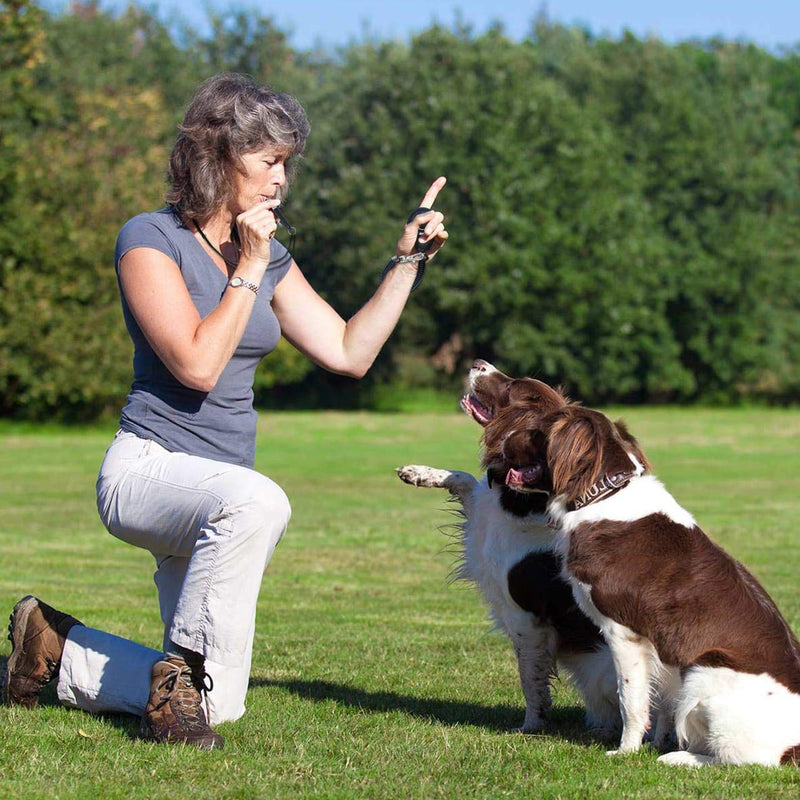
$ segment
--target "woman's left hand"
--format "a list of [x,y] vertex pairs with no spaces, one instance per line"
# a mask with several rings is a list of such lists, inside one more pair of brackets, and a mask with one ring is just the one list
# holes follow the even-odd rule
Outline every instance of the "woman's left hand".
[[443,214],[433,209],[434,202],[440,191],[446,183],[446,177],[439,177],[431,184],[419,206],[432,209],[415,217],[405,225],[404,231],[397,244],[396,251],[397,256],[412,254],[415,250],[420,226],[424,226],[424,231],[420,239],[421,244],[430,242],[430,246],[426,251],[429,261],[444,244],[448,237],[444,224],[444,218]]

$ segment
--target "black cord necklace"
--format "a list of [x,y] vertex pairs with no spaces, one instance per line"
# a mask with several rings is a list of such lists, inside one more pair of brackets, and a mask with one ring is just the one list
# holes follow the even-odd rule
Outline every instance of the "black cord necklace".
[[227,266],[232,269],[236,268],[239,262],[232,262],[225,257],[222,252],[213,245],[206,235],[203,230],[195,219],[192,219],[192,222],[195,226],[203,239],[214,252],[221,257]]

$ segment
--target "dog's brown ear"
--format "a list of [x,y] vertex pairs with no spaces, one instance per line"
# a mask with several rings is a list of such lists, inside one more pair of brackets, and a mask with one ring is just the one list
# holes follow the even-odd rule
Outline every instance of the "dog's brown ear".
[[569,409],[557,415],[549,431],[547,454],[547,462],[552,476],[554,495],[566,495],[566,501],[571,502],[584,494],[596,481],[600,472],[600,460],[598,456],[601,438],[600,434],[592,420],[583,415],[577,415]]
[[534,378],[522,378],[512,381],[508,386],[508,404],[522,406],[531,411],[537,411],[541,413],[548,413],[554,411],[570,402],[560,387],[554,388]]
[[613,423],[604,415],[594,410],[573,406],[556,415],[548,436],[547,462],[552,475],[554,494],[564,494],[567,502],[572,502],[586,493],[598,480],[601,476],[630,471],[632,465],[623,439],[619,436]]

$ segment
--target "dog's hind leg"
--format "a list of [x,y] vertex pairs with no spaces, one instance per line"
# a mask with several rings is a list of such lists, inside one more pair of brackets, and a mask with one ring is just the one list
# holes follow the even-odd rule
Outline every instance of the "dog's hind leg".
[[654,705],[651,713],[654,723],[651,727],[653,731],[652,738],[652,743],[656,750],[664,753],[670,745],[674,745],[677,741],[675,732],[674,715],[675,704],[681,688],[682,682],[680,671],[676,668],[663,665],[659,665],[656,669],[656,681],[657,685]]
[[406,465],[395,470],[402,481],[411,485],[421,487],[446,489],[466,505],[478,483],[474,476],[466,472],[445,470],[419,465]]

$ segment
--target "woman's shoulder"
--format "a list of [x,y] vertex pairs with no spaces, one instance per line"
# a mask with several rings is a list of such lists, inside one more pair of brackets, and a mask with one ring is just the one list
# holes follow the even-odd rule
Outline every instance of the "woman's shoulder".
[[122,227],[117,238],[116,249],[116,262],[127,252],[137,247],[149,247],[159,250],[177,261],[179,257],[179,247],[176,238],[185,227],[179,215],[169,207],[157,211],[140,213],[127,221]]
[[156,229],[166,234],[170,234],[177,230],[184,229],[185,226],[179,215],[170,207],[166,207],[159,210],[140,213],[126,221],[119,233],[134,231],[144,231]]

